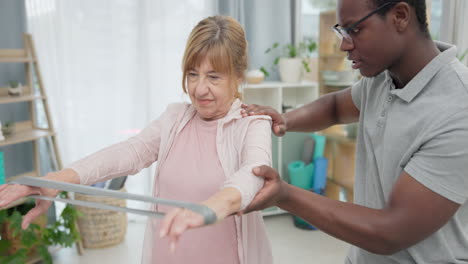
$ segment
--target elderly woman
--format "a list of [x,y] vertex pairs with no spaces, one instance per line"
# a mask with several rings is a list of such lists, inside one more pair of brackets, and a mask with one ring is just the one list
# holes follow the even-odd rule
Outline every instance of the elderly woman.
[[[183,59],[183,90],[190,96],[191,104],[172,104],[158,119],[154,121],[137,136],[99,151],[74,163],[66,169],[44,176],[49,179],[87,185],[125,175],[134,174],[158,161],[155,177],[153,195],[157,197],[203,203],[216,213],[218,222],[210,226],[194,229],[181,235],[185,230],[203,225],[203,217],[191,211],[158,206],[155,210],[167,212],[164,221],[148,220],[143,252],[143,263],[194,263],[255,264],[272,263],[271,251],[261,215],[257,212],[240,216],[235,214],[246,207],[263,185],[263,179],[252,175],[252,168],[261,165],[271,165],[271,122],[269,117],[261,116],[242,118],[240,94],[236,89],[243,80],[247,65],[247,44],[244,31],[239,23],[230,17],[216,16],[201,20],[190,34]],[[33,193],[55,196],[58,190],[45,189],[14,185],[0,187],[0,206]],[[50,206],[50,202],[38,200],[36,207],[23,218],[23,228]]]

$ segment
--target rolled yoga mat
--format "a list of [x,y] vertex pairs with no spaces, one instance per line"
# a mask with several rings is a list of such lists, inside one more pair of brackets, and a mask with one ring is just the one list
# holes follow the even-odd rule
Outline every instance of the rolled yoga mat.
[[295,186],[299,187],[303,189],[309,190],[312,188],[313,184],[313,179],[314,165],[315,164],[311,163],[307,165],[302,161],[293,161],[288,164],[288,171],[290,179],[291,184]]
[[0,185],[5,183],[5,179],[6,177],[4,167],[4,159],[3,152],[0,152]]
[[323,195],[326,186],[327,174],[328,161],[327,159],[323,157],[319,157],[314,160],[314,176],[313,187],[312,189],[315,193]]
[[[314,164],[310,163],[306,165],[303,161],[294,161],[288,164],[288,171],[290,179],[291,184],[300,188],[310,191],[313,185],[313,178]],[[293,216],[295,226],[302,229],[316,229],[304,220],[296,216]]]
[[312,162],[313,160],[314,149],[315,145],[315,139],[314,141],[313,137],[307,137],[304,141],[304,145],[303,152],[301,160],[306,164],[308,164]]
[[325,156],[324,155],[324,153],[326,141],[326,137],[322,135],[320,135],[313,133],[315,134],[311,134],[311,135],[315,142],[314,152],[313,159],[314,160],[317,158]]

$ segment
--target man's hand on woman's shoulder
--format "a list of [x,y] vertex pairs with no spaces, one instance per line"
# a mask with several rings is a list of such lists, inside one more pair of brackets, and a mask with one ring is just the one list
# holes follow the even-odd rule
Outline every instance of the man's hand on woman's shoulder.
[[245,117],[255,115],[267,115],[271,117],[272,119],[272,129],[273,133],[277,136],[282,136],[285,134],[287,126],[286,125],[286,121],[284,117],[274,109],[272,107],[266,106],[262,106],[254,104],[249,105],[243,104],[242,105],[241,113],[243,117]]

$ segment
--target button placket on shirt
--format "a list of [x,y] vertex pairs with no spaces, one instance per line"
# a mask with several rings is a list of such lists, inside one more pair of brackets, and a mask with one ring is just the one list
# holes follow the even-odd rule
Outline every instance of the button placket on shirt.
[[380,128],[384,127],[385,122],[388,111],[388,109],[390,105],[393,100],[394,96],[388,94],[384,102],[378,118],[377,126]]

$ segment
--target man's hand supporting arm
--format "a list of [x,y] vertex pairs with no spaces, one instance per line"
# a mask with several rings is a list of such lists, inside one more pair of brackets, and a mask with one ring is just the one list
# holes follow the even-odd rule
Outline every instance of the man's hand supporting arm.
[[424,239],[436,231],[446,223],[459,208],[459,204],[449,200],[430,190],[418,182],[404,171],[398,179],[386,205],[384,209],[374,209],[354,204],[337,201],[316,194],[284,183],[287,195],[282,200],[278,201],[278,206],[306,220],[321,230],[337,238],[376,254],[389,255],[411,246]]

